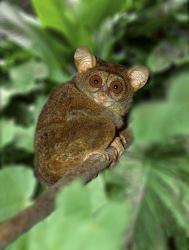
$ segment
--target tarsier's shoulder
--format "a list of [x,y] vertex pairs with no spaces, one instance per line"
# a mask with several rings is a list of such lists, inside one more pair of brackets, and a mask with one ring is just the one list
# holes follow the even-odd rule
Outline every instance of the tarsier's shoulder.
[[48,101],[55,101],[61,99],[63,98],[61,97],[66,97],[72,95],[73,95],[74,92],[76,92],[76,89],[72,81],[68,81],[66,82],[65,82],[61,84],[53,90],[48,99]]

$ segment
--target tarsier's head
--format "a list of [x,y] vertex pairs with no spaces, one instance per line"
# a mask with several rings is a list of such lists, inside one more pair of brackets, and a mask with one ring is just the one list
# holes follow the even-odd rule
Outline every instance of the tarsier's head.
[[96,58],[88,49],[83,47],[77,49],[74,56],[75,62],[78,72],[75,78],[76,87],[86,94],[89,97],[99,104],[110,109],[120,115],[124,115],[127,111],[131,103],[134,92],[136,91],[145,85],[148,79],[149,74],[147,68],[143,66],[137,66],[129,68],[125,68],[124,66],[117,64],[112,64],[105,62],[100,59]]

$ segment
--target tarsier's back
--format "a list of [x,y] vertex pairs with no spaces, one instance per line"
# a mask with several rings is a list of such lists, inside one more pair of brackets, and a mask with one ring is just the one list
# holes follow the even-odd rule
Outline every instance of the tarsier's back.
[[120,155],[120,148],[129,138],[121,136],[124,129],[123,117],[127,112],[133,97],[134,92],[146,83],[148,76],[148,72],[146,68],[142,66],[135,67],[127,69],[120,65],[110,64],[98,59],[85,48],[76,49],[75,57],[75,61],[78,71],[75,77],[69,82],[63,84],[53,91],[42,110],[38,120],[35,138],[35,156],[36,174],[42,181],[48,184],[53,184],[59,180],[64,174],[70,171],[73,173],[80,167],[82,162],[95,153],[105,154],[105,150],[110,146],[114,146]]

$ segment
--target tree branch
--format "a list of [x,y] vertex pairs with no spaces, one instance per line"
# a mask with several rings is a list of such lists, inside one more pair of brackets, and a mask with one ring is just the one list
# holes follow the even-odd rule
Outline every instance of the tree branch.
[[[77,178],[81,178],[84,183],[87,183],[97,176],[100,172],[109,166],[112,161],[114,154],[114,148],[110,147],[106,150],[109,159],[106,159],[98,154],[93,156],[83,163],[81,167],[74,168],[74,172],[70,172],[52,186],[51,186],[45,191],[34,201],[32,205],[28,207],[13,217],[0,223],[0,250],[3,250],[6,246],[26,232],[30,229],[36,224],[44,219],[50,214],[51,214],[54,209],[54,205],[57,192],[63,187],[67,185]],[[78,169],[77,172],[75,169]]]

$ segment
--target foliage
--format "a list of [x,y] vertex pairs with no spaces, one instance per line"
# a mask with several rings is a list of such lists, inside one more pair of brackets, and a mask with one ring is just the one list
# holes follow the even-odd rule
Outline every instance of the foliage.
[[30,7],[27,7],[27,13],[6,1],[0,2],[0,31],[5,35],[0,35],[1,119],[0,123],[2,137],[0,145],[2,164],[0,174],[0,203],[1,207],[0,218],[2,220],[11,216],[29,204],[36,195],[36,182],[29,167],[33,168],[33,138],[37,116],[49,93],[55,86],[68,79],[74,74],[73,55],[75,48],[85,44],[104,59],[126,65],[143,64],[148,66],[151,72],[150,83],[136,95],[132,111],[129,118],[135,140],[131,148],[124,154],[115,168],[104,173],[84,188],[78,181],[59,193],[56,212],[10,246],[9,250],[52,249],[100,249],[165,250],[174,249],[185,250],[189,249],[189,125],[188,109],[189,105],[189,42],[188,27],[189,17],[185,0],[148,1],[119,0],[111,3],[106,0],[97,1],[45,0],[33,0]]
[[3,220],[13,215],[17,212],[22,208],[29,204],[29,200],[32,194],[33,194],[33,190],[35,186],[36,181],[32,173],[32,171],[25,166],[19,165],[15,165],[14,167],[9,165],[10,166],[5,166],[5,167],[0,173],[0,182],[1,188],[4,192],[0,192],[0,204],[1,208],[0,215],[0,220]]

